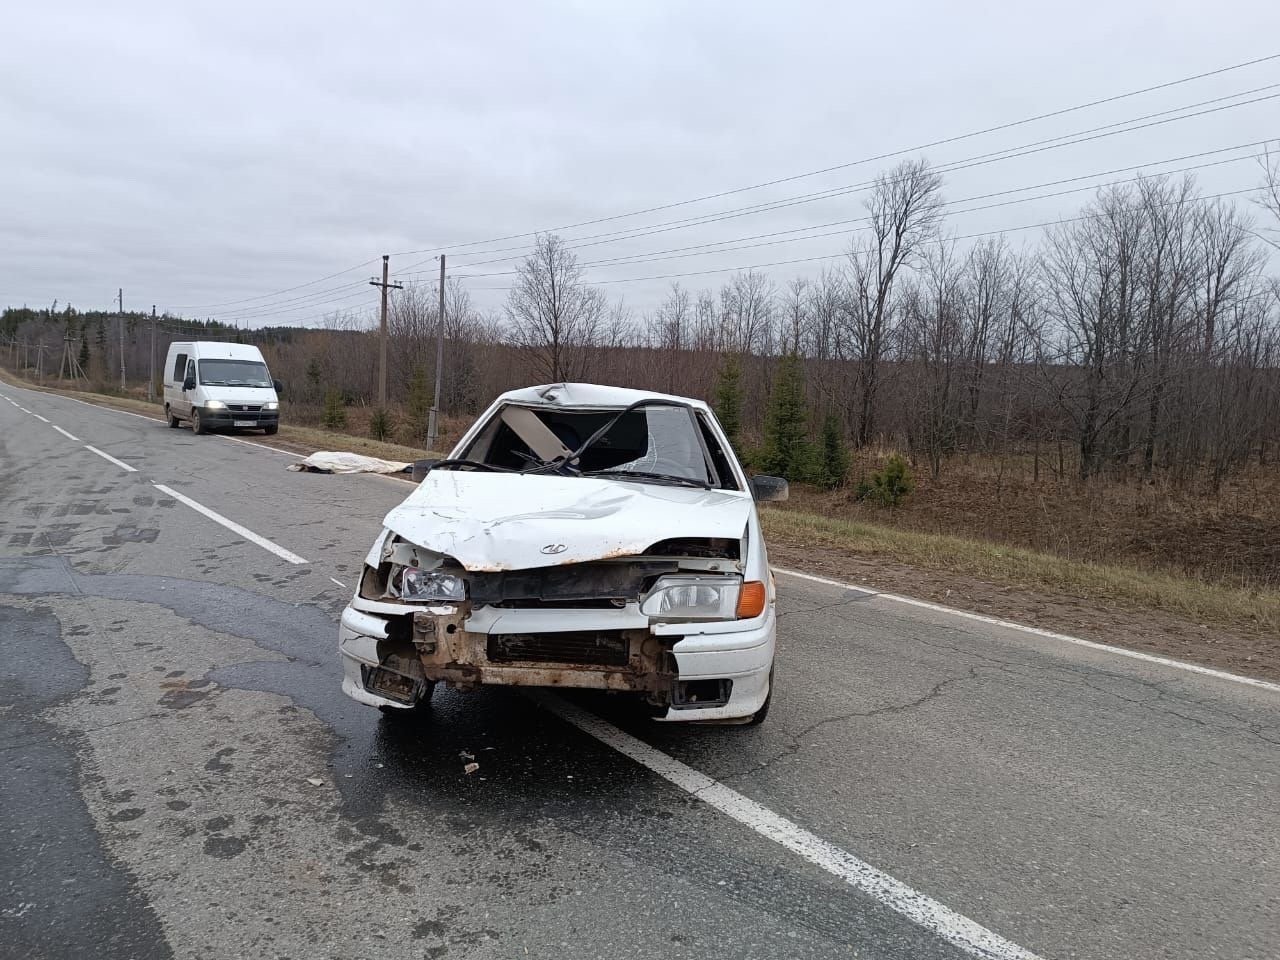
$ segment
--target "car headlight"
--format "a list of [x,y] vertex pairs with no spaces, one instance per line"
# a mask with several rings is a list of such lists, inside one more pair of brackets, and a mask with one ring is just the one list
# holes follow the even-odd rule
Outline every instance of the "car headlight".
[[425,571],[416,567],[406,566],[392,572],[392,584],[396,589],[401,600],[415,602],[461,601],[467,596],[464,578],[454,574],[437,571]]
[[225,409],[226,405],[224,402],[216,400],[208,400],[205,405],[206,409],[214,410]]
[[273,411],[278,409],[279,405],[278,401],[269,401],[264,404],[263,408],[264,410]]
[[740,578],[728,576],[673,575],[660,577],[640,606],[641,613],[653,619],[675,621],[734,620],[737,616],[738,602],[742,584]]

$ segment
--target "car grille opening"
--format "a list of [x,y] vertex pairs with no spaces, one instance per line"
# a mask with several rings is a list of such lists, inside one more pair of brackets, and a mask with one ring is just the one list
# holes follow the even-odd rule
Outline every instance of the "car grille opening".
[[542,634],[494,634],[489,636],[487,643],[487,657],[490,662],[501,663],[513,662],[566,664],[622,667],[628,664],[628,640],[621,631],[580,631]]

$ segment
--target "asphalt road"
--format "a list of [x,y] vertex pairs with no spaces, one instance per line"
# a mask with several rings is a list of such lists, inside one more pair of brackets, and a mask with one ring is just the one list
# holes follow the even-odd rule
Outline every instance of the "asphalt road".
[[[780,574],[780,650],[773,712],[763,728],[652,725],[619,700],[573,696],[567,708],[579,727],[517,691],[437,692],[432,713],[418,725],[392,722],[340,695],[335,623],[382,516],[409,491],[399,480],[288,473],[291,455],[0,384],[0,513],[0,956],[17,958],[796,957],[939,958],[984,955],[943,934],[953,922],[976,923],[996,937],[986,956],[1274,959],[1280,947],[1280,693]],[[188,500],[246,528],[232,531],[188,504]],[[892,880],[919,891],[914,907]],[[480,764],[468,777],[463,752]]]

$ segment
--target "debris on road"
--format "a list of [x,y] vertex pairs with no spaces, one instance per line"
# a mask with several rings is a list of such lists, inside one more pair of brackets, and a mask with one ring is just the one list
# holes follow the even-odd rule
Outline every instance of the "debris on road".
[[296,472],[307,472],[333,474],[375,473],[380,474],[407,473],[410,467],[410,463],[391,461],[349,452],[331,451],[319,451],[300,461],[288,465],[286,469]]
[[479,770],[479,764],[475,762],[467,762],[464,767],[464,774],[470,775]]
[[323,786],[323,780],[319,778],[307,778],[306,782],[313,786],[318,787]]

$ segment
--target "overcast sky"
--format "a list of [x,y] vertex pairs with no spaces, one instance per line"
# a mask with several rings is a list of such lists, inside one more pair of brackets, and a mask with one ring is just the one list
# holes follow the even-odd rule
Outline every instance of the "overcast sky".
[[[846,163],[1280,52],[1280,5],[1273,0],[1172,2],[825,4],[736,2],[426,3],[49,3],[7,4],[0,79],[0,304],[104,306],[123,286],[126,306],[247,323],[316,323],[328,310],[372,308],[377,292],[364,284],[382,253],[392,253],[392,273],[430,282],[433,248],[553,228]],[[1280,98],[954,172],[946,177],[946,198],[962,210],[965,198],[1140,164],[1152,172],[1246,155],[1245,149],[1168,164],[1174,158],[1280,137]],[[1280,83],[1280,59],[924,152],[937,165]],[[581,248],[584,264],[860,217],[863,194],[853,193],[776,211]],[[848,236],[831,236],[728,252],[586,268],[589,280],[621,280],[839,254]],[[889,164],[882,161],[694,205],[562,232],[569,239],[713,213],[864,181]],[[511,262],[465,266],[518,253],[523,237],[452,251],[448,263],[483,308],[500,306]],[[948,229],[963,236],[1071,215],[1089,194],[1077,193],[953,216]],[[1259,182],[1257,165],[1244,159],[1197,172],[1205,193],[1242,190]],[[642,312],[658,304],[669,279],[608,284],[609,293]],[[820,262],[767,268],[778,283],[822,269]],[[718,286],[729,273],[683,277],[686,287]],[[1030,191],[1025,196],[1134,175],[1125,173]],[[1035,230],[1010,233],[1014,243],[1035,242]],[[351,268],[331,280],[276,293]],[[1280,85],[1239,99],[1274,96]]]

